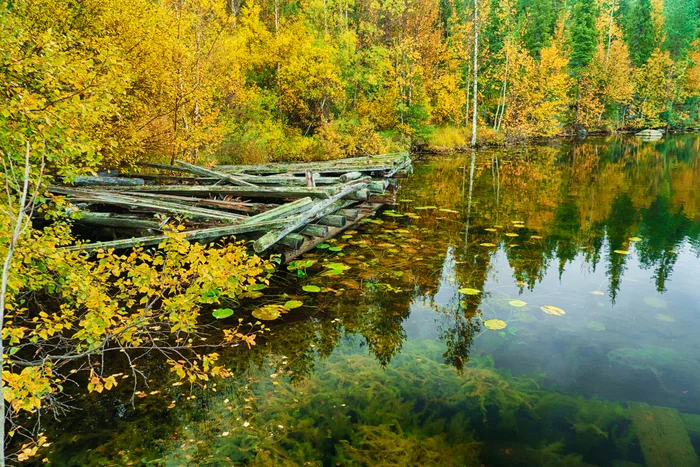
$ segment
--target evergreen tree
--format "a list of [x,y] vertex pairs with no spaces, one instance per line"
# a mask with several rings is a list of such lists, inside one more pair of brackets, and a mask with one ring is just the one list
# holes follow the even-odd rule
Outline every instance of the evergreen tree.
[[625,37],[629,47],[631,57],[636,66],[641,66],[648,60],[656,46],[657,39],[657,35],[652,18],[653,7],[650,0],[637,0],[628,7],[627,17],[624,20],[624,27]]
[[538,56],[541,49],[549,45],[555,27],[559,9],[559,2],[556,0],[521,0],[518,6],[519,17],[525,21],[523,37],[523,43],[533,56]]
[[596,4],[595,0],[578,0],[574,7],[573,13],[572,36],[571,34],[572,49],[570,65],[575,74],[590,63],[596,50],[597,35],[596,28]]
[[695,15],[697,6],[695,0],[675,0],[664,2],[665,30],[666,36],[664,45],[674,59],[685,56],[691,44],[696,36],[696,29],[698,25],[698,19]]

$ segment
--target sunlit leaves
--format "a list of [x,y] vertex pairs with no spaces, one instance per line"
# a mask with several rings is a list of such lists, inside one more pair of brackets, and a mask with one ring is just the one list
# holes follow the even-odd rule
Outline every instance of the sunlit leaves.
[[217,309],[212,312],[212,316],[217,319],[222,319],[227,318],[233,315],[234,313],[232,309],[228,308],[220,308],[218,309]]
[[566,314],[564,310],[558,307],[551,305],[544,305],[546,306],[541,306],[540,309],[544,312],[550,315],[557,316],[562,316]]
[[492,320],[488,320],[484,321],[484,325],[487,329],[492,330],[500,330],[506,328],[507,324],[506,322],[499,319],[490,319]]

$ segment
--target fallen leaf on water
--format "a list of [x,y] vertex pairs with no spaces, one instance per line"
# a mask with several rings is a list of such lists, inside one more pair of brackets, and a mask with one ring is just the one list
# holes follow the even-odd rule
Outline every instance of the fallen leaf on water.
[[496,244],[490,243],[481,243],[480,246],[489,247],[496,247]]
[[626,250],[614,250],[614,254],[615,253],[623,255],[627,255],[631,253],[630,252]]
[[505,233],[505,236],[510,237],[518,237],[518,234],[516,233],[508,232],[510,233]]
[[595,291],[591,291],[590,294],[595,295],[604,295],[604,292],[599,290],[593,290]]
[[440,208],[439,211],[449,213],[458,213],[460,212],[455,210],[444,208]]
[[497,229],[495,228],[485,228],[484,230],[488,232],[497,232]]
[[487,329],[492,330],[499,330],[503,329],[508,325],[505,321],[497,319],[490,319],[492,320],[488,320],[484,321],[484,325]]
[[420,206],[413,208],[416,210],[430,210],[437,209],[437,206],[433,206],[432,205],[428,206]]
[[560,316],[565,315],[565,311],[562,309],[558,307],[550,305],[546,305],[541,307],[541,310],[546,313],[555,316]]
[[510,305],[514,307],[523,307],[527,305],[528,304],[524,301],[520,300],[512,300],[508,302],[509,304]]
[[313,293],[317,293],[321,291],[320,287],[313,285],[306,285],[302,287],[302,289],[303,291]]
[[642,240],[640,237],[631,237],[630,236],[629,241],[634,242],[638,242]]
[[529,238],[534,239],[541,239],[544,237],[537,235],[533,235]]
[[471,288],[460,288],[458,291],[463,294],[470,295],[476,295],[480,293],[481,293],[481,291],[477,289]]

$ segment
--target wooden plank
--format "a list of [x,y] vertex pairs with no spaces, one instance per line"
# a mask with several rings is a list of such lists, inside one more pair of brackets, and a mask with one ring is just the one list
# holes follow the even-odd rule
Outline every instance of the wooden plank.
[[148,229],[157,230],[161,230],[165,223],[154,220],[150,220],[139,216],[110,213],[81,211],[80,216],[74,220],[77,223],[122,228]]
[[238,186],[207,186],[165,185],[158,186],[154,185],[139,187],[116,187],[110,188],[110,191],[130,194],[145,193],[179,194],[193,196],[228,195],[239,197],[254,198],[298,198],[309,197],[321,199],[326,199],[330,198],[329,191],[333,191],[328,188],[322,187],[314,189],[308,189],[304,187],[260,187]]
[[[249,222],[242,222],[238,225],[234,225],[195,230],[184,232],[188,241],[212,240],[222,237],[259,231],[265,231],[285,224],[286,221],[275,220],[271,220],[257,223]],[[150,246],[157,245],[169,238],[166,234],[153,236],[141,237],[110,241],[90,243],[86,243],[60,248],[73,251],[79,250],[84,251],[94,251],[100,249],[104,250],[111,249],[122,249],[133,248],[137,246]]]
[[191,164],[179,160],[175,162],[181,166],[187,169],[191,172],[195,174],[205,176],[218,178],[227,182],[245,186],[257,187],[257,185],[245,180],[243,180],[239,177],[232,175],[227,174],[213,170]]
[[140,186],[145,184],[144,178],[127,178],[111,176],[107,176],[103,177],[99,176],[77,176],[74,181],[74,186]]
[[302,235],[295,233],[291,233],[279,240],[279,244],[290,248],[295,249],[299,248],[304,242],[306,238]]
[[696,467],[700,466],[700,461],[694,449],[682,419],[676,409],[648,405],[640,403],[630,403],[629,410],[632,420],[631,430],[638,437],[641,449],[648,467],[666,467],[673,466]]
[[254,249],[258,254],[266,250],[281,238],[299,228],[315,218],[319,218],[332,213],[344,207],[345,203],[341,198],[355,191],[365,189],[367,183],[353,183],[343,185],[340,191],[331,198],[326,200],[316,201],[314,206],[313,206],[299,216],[299,220],[285,227],[268,232],[254,243]]
[[332,214],[333,215],[328,215],[321,218],[317,222],[319,224],[337,227],[342,227],[346,225],[347,221],[346,217],[342,215]]

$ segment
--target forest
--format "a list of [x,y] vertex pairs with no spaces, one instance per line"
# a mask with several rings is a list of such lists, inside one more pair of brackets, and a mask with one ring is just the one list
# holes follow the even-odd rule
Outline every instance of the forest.
[[123,0],[89,1],[50,0],[45,2],[13,1],[0,3],[0,146],[20,153],[26,141],[45,148],[49,165],[62,175],[149,159],[256,163],[284,159],[322,159],[382,152],[424,145],[436,150],[468,146],[475,108],[478,143],[499,143],[585,132],[611,132],[647,128],[680,129],[700,126],[700,56],[699,45],[700,3],[696,0],[476,0],[351,1],[347,0],[261,1],[225,0],[171,1]]
[[[157,249],[109,250],[90,255],[62,247],[76,243],[71,227],[79,209],[45,189],[54,181],[69,184],[78,176],[109,169],[180,160],[202,165],[300,160],[311,161],[419,149],[446,151],[474,146],[503,145],[550,137],[634,131],[641,129],[684,130],[700,127],[700,0],[219,0],[0,0],[0,150],[4,169],[0,175],[0,252],[3,262],[0,310],[2,385],[0,411],[0,466],[5,465],[4,442],[8,442],[8,459],[19,462],[35,456],[48,441],[38,421],[43,413],[60,415],[69,409],[64,388],[70,385],[98,394],[122,384],[137,388],[146,378],[135,362],[152,352],[163,358],[170,373],[191,386],[207,387],[213,379],[233,376],[219,360],[219,349],[239,343],[251,348],[269,329],[264,323],[239,319],[224,329],[212,325],[211,310],[261,298],[280,259],[254,256],[241,241],[210,245],[187,242],[177,218],[164,228],[170,238]],[[103,364],[106,356],[115,356],[128,371],[111,371]],[[213,343],[193,345],[194,338]]]

